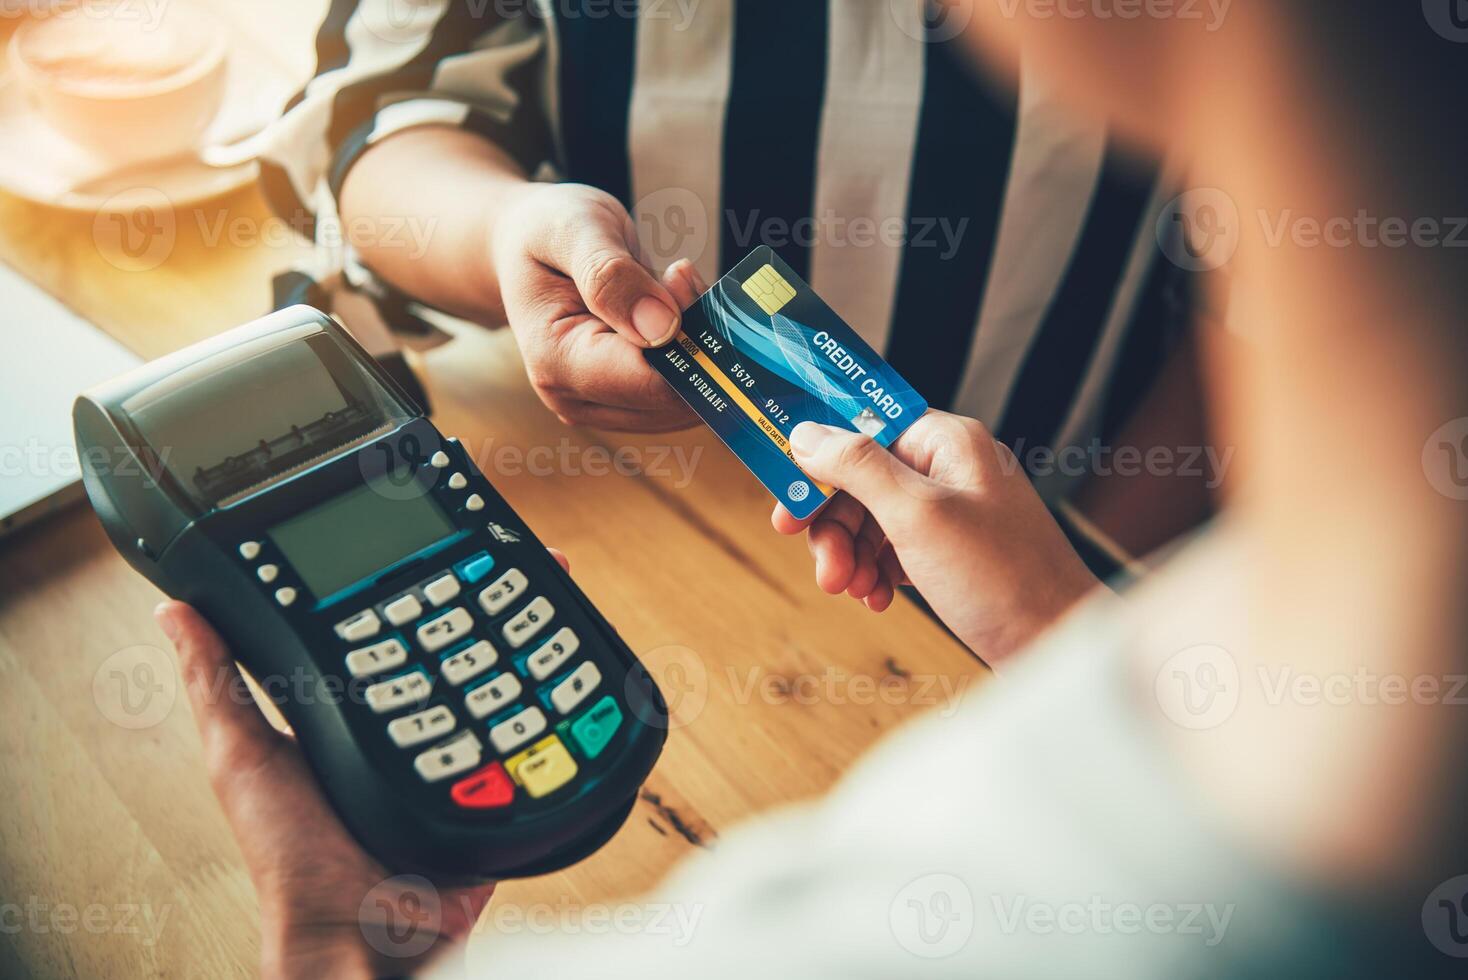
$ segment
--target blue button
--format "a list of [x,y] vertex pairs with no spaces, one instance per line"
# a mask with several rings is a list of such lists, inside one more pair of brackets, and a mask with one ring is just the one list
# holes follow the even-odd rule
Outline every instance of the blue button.
[[482,552],[459,563],[455,568],[460,578],[468,584],[474,584],[485,578],[493,568],[495,563],[493,557],[486,552]]

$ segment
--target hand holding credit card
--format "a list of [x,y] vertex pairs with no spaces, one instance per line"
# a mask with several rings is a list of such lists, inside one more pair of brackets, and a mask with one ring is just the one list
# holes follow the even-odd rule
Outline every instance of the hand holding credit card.
[[789,445],[790,432],[801,422],[812,421],[865,433],[882,446],[889,446],[927,410],[927,403],[848,326],[772,249],[762,245],[740,262],[685,312],[681,331],[670,345],[644,352],[650,363],[791,514],[800,520],[811,515],[828,500],[833,491],[812,479],[795,464]]

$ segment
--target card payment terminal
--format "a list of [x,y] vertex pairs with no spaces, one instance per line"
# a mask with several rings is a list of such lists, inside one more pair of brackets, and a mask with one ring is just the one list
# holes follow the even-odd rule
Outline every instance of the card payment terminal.
[[336,322],[311,308],[298,305],[141,367],[79,397],[73,416],[86,490],[111,540],[127,560],[162,590],[199,608],[280,707],[338,816],[369,852],[394,872],[495,879],[544,873],[574,863],[607,841],[625,819],[666,738],[666,707],[632,652],[485,478],[458,440],[445,438]]

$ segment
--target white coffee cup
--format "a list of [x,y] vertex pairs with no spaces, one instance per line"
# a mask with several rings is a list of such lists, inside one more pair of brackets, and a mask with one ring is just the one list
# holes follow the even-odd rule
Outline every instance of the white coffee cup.
[[165,16],[149,24],[132,4],[113,8],[85,7],[28,21],[16,30],[10,42],[9,57],[13,75],[28,91],[45,119],[56,129],[119,166],[194,150],[223,103],[226,74],[226,53],[223,37],[213,22],[201,14],[170,3]]

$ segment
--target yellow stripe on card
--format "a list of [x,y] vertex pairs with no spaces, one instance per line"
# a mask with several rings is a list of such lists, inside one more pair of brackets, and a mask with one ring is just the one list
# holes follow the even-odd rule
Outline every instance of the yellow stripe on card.
[[[680,331],[675,342],[703,369],[704,373],[718,384],[735,404],[750,418],[791,461],[795,462],[788,440],[763,411],[754,404],[740,387],[721,370],[692,338]],[[829,497],[835,492],[833,487],[814,481],[816,487]]]

